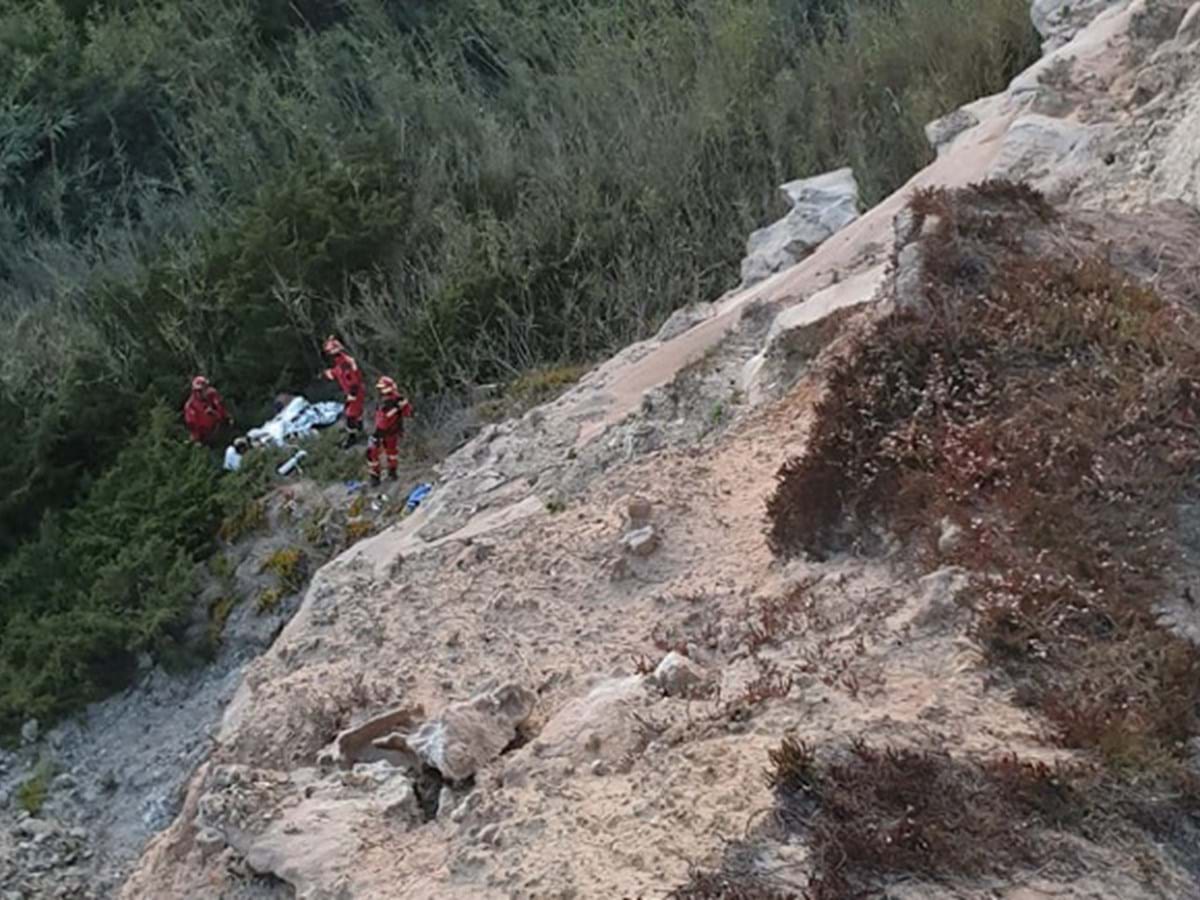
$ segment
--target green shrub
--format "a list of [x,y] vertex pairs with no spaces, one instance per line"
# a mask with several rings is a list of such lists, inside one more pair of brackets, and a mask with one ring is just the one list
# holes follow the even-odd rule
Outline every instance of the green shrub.
[[23,810],[32,816],[39,815],[49,795],[50,783],[54,775],[54,767],[47,761],[43,760],[39,762],[33,775],[18,787],[16,795],[17,804]]
[[241,598],[236,594],[229,594],[218,597],[209,607],[208,641],[209,649],[216,648],[220,643],[229,616],[239,603]]
[[112,468],[92,485],[77,508],[45,520],[36,540],[27,543],[0,564],[0,718],[0,733],[11,733],[30,716],[48,720],[124,686],[135,670],[138,653],[168,654],[178,651],[192,594],[195,563],[211,551],[222,509],[216,495],[219,472],[208,454],[180,441],[172,412],[158,406]]
[[274,612],[277,608],[285,595],[283,589],[277,585],[264,589],[259,593],[256,599],[256,614],[263,615]]
[[261,566],[260,572],[275,574],[279,581],[279,586],[285,594],[293,594],[302,589],[307,580],[308,572],[308,560],[306,555],[300,548],[281,548],[273,553]]

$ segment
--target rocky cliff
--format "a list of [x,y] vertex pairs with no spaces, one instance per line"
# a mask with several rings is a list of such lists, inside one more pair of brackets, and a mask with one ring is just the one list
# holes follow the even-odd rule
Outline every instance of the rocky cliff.
[[[762,775],[782,745],[929,749],[965,766],[1010,755],[1046,767],[1083,761],[988,663],[961,596],[967,577],[959,567],[913,567],[908,549],[885,531],[817,559],[773,552],[764,513],[782,465],[804,453],[832,370],[886,314],[926,303],[920,240],[908,204],[927,187],[959,188],[990,179],[1026,182],[1063,216],[1038,238],[1059,253],[1103,253],[1122,271],[1187,303],[1200,283],[1190,255],[1200,234],[1200,3],[1166,0],[1072,3],[1036,0],[1032,16],[1046,39],[1044,58],[1008,88],[929,125],[938,158],[895,195],[860,216],[839,215],[835,233],[799,262],[752,265],[752,285],[672,318],[655,339],[628,347],[555,402],[484,432],[444,462],[431,500],[410,518],[325,565],[270,650],[246,668],[174,822],[151,841],[120,895],[126,898],[652,897],[689,884],[687,897],[798,896],[814,884],[815,841],[780,825],[777,790]],[[1125,832],[1121,838],[1047,827],[1045,841],[1071,850],[1049,862],[1017,859],[1001,874],[985,864],[954,878],[913,874],[884,880],[892,897],[1200,897],[1193,850]],[[1197,626],[1186,603],[1170,613],[1182,632]],[[27,822],[19,846],[50,843]],[[783,239],[773,242],[795,256],[809,251]]]

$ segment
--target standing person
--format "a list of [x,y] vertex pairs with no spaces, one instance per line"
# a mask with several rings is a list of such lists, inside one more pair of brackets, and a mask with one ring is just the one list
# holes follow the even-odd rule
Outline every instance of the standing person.
[[403,433],[403,419],[413,415],[412,405],[401,393],[396,383],[391,377],[383,376],[375,384],[380,396],[380,402],[375,414],[374,431],[368,443],[367,458],[371,484],[379,485],[381,477],[381,456],[386,455],[389,478],[396,481],[398,475],[398,443]]
[[219,392],[200,374],[192,379],[191,391],[183,410],[185,424],[193,441],[200,444],[208,444],[222,425],[232,425],[233,421]]
[[323,377],[337,382],[345,397],[345,418],[347,434],[343,446],[349,447],[356,443],[362,432],[362,421],[365,408],[365,391],[362,373],[356,361],[347,352],[339,340],[331,336],[324,341],[323,351],[330,359],[330,368],[323,372]]

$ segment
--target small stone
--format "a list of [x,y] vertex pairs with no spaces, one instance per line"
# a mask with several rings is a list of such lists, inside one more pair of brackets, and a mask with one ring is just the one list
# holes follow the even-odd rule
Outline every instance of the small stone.
[[595,760],[590,767],[591,774],[598,777],[602,777],[609,774],[609,769],[606,763],[602,760]]
[[500,841],[500,826],[497,824],[490,824],[481,829],[479,835],[479,842],[489,846],[498,846]]
[[942,519],[940,523],[940,533],[937,544],[939,553],[943,555],[950,555],[961,546],[964,534],[963,528],[952,521],[948,517]]
[[642,525],[648,522],[652,514],[652,505],[650,501],[643,497],[635,495],[627,500],[626,513],[630,522],[636,525]]
[[27,745],[35,743],[39,737],[40,729],[39,723],[37,719],[29,719],[22,725],[21,732],[21,739],[23,744]]
[[645,557],[654,553],[659,547],[660,539],[656,530],[650,525],[627,533],[622,540],[623,547],[630,553],[636,556]]
[[448,816],[452,817],[456,809],[456,797],[453,791],[447,786],[443,786],[440,790],[439,795],[436,816],[440,819]]
[[652,678],[661,690],[669,696],[677,697],[689,695],[705,679],[699,669],[686,657],[675,651],[671,651],[662,660],[656,668]]
[[194,844],[199,850],[202,857],[207,858],[223,849],[226,843],[221,833],[211,828],[200,828],[194,838]]

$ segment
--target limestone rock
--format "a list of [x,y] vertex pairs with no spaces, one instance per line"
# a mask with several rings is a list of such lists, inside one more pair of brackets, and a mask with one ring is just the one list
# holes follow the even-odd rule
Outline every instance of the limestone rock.
[[641,676],[620,677],[597,680],[586,695],[569,702],[553,714],[541,731],[533,748],[534,754],[543,759],[561,759],[578,766],[590,765],[598,759],[613,768],[621,767],[644,748],[644,738],[636,714],[651,701]]
[[1176,40],[1183,44],[1190,44],[1200,39],[1200,0],[1196,1],[1187,11],[1181,21],[1176,33]]
[[298,897],[328,896],[351,875],[361,829],[390,824],[411,828],[423,822],[423,814],[412,783],[403,770],[381,762],[355,765],[351,771],[335,772],[322,777],[317,770],[302,768],[287,774],[241,766],[224,766],[214,772],[207,785],[208,790],[199,800],[197,821],[198,834],[203,836],[201,852],[211,856],[223,843],[239,853],[254,871],[272,874],[292,885]]
[[856,308],[872,299],[882,279],[883,265],[866,270],[817,292],[804,302],[783,309],[772,321],[761,352],[746,361],[738,378],[738,385],[753,405],[759,403],[771,388],[790,385],[799,375],[839,333],[846,318]]
[[363,757],[377,741],[397,732],[408,732],[424,714],[423,707],[410,705],[393,709],[339,733],[332,743],[317,757],[320,765],[332,767],[348,768]]
[[937,545],[939,552],[944,555],[949,555],[961,546],[964,535],[964,529],[946,516],[939,524],[940,530]]
[[1048,53],[1066,44],[1081,30],[1106,8],[1118,4],[1122,0],[1033,0],[1031,7],[1031,19],[1036,29],[1043,38],[1043,50]]
[[666,342],[678,336],[711,316],[713,312],[713,305],[709,303],[698,303],[681,308],[673,312],[660,328],[655,337],[659,342]]
[[977,115],[965,108],[960,108],[946,115],[927,124],[925,128],[926,138],[932,148],[940,154],[950,143],[962,133],[979,124],[980,120]]
[[1030,181],[1045,191],[1054,185],[1038,183],[1045,179],[1060,183],[1095,164],[1095,150],[1100,134],[1099,127],[1030,112],[1018,118],[1004,136],[998,155],[989,172],[989,177]]
[[466,702],[449,706],[436,718],[424,723],[408,736],[407,745],[426,764],[436,769],[448,780],[459,781],[469,777],[501,753],[516,737],[518,727],[530,717],[537,699],[530,690],[515,684],[508,684],[493,691],[479,695]]
[[648,525],[629,532],[622,538],[622,545],[626,551],[636,556],[645,557],[654,553],[660,545],[660,538],[655,528]]
[[827,239],[858,218],[858,186],[851,169],[845,168],[811,178],[790,182],[779,188],[792,208],[784,218],[751,234],[747,243],[747,253],[741,268],[743,286],[748,287],[794,264],[808,255]]
[[666,694],[673,697],[689,696],[704,680],[704,674],[688,658],[677,652],[671,651],[660,661],[653,674],[653,678],[658,687]]

